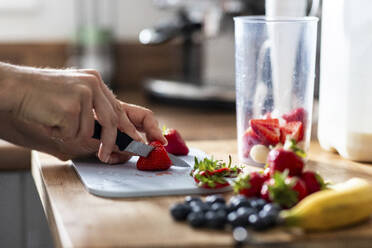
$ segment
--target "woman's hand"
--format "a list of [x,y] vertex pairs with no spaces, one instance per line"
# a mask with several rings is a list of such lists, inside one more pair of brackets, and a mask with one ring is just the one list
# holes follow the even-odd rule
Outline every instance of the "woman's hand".
[[[166,142],[151,111],[140,107],[120,102],[116,98],[103,82],[99,74],[93,70],[66,70],[38,69],[26,67],[19,67],[6,64],[0,64],[0,73],[2,80],[3,90],[0,90],[0,98],[4,104],[0,105],[0,110],[12,114],[13,121],[19,126],[29,125],[28,131],[24,138],[28,137],[33,131],[38,132],[43,141],[47,139],[53,140],[53,152],[48,148],[40,149],[58,156],[62,159],[82,153],[98,151],[98,156],[102,162],[113,163],[129,158],[127,154],[118,155],[115,143],[117,128],[131,136],[134,140],[144,141],[138,131],[144,131],[150,140],[157,139]],[[92,139],[94,124],[94,119],[98,120],[102,126],[101,140],[99,144]],[[43,144],[33,144],[28,141],[29,147],[36,146],[43,146]],[[78,144],[84,146],[77,149]]]

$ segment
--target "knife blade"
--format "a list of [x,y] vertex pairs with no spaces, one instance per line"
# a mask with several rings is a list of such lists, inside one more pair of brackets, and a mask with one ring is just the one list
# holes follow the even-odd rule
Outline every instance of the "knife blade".
[[190,165],[188,163],[183,160],[172,154],[168,153],[168,155],[171,160],[173,165],[179,167],[190,167]]
[[[118,147],[120,151],[126,151],[143,157],[147,157],[150,152],[154,149],[154,147],[134,140],[131,137],[124,133],[119,130],[117,130],[117,135],[115,143]],[[168,153],[169,158],[171,159],[172,163],[174,166],[183,167],[191,167],[188,163],[183,160],[172,154]],[[99,140],[101,137],[102,126],[99,124],[97,120],[95,120],[94,129],[94,133],[92,137]]]

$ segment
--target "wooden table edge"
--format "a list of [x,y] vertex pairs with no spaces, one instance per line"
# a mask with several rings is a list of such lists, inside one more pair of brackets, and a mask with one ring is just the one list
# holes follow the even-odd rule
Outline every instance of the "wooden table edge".
[[48,222],[53,238],[55,247],[73,247],[71,240],[69,238],[60,218],[54,208],[50,201],[48,191],[45,184],[41,170],[41,165],[38,151],[33,150],[31,153],[31,171],[35,184],[37,190]]

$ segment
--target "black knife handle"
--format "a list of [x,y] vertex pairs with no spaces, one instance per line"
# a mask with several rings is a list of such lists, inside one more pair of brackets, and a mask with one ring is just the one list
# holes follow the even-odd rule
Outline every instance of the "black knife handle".
[[[118,130],[117,131],[117,135],[115,144],[118,146],[120,151],[123,151],[133,140],[131,137],[124,133]],[[94,133],[92,137],[92,138],[100,140],[101,136],[102,127],[97,120],[95,120],[94,129]]]

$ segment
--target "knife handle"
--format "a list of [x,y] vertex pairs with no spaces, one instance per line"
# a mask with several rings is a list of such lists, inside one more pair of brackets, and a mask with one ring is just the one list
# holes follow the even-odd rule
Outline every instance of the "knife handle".
[[[118,130],[117,131],[117,135],[115,143],[118,147],[120,151],[123,151],[133,140],[131,137],[124,133]],[[100,140],[101,139],[101,135],[102,127],[97,120],[95,120],[94,127],[94,133],[92,137],[92,138]]]

